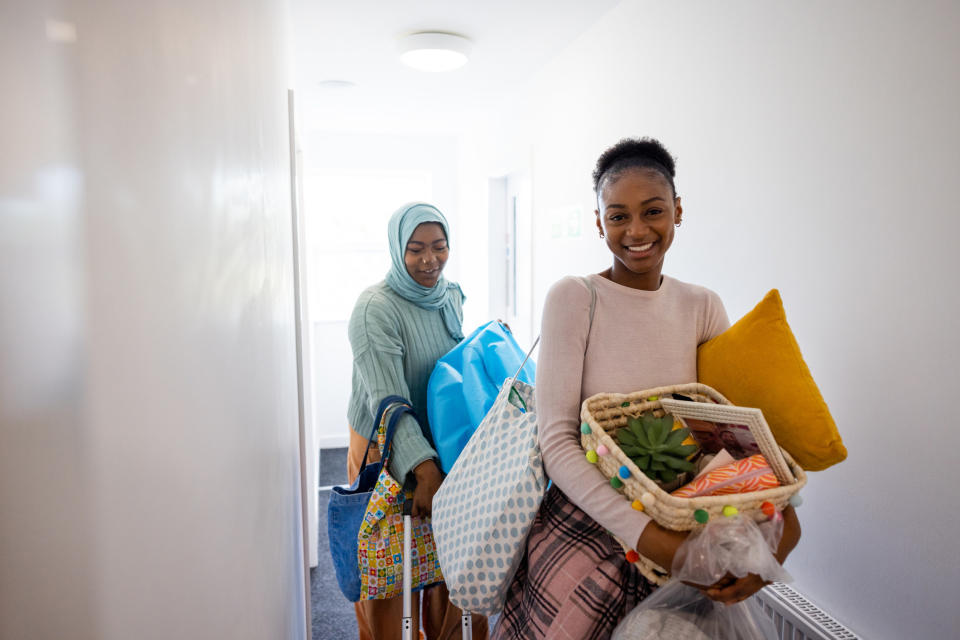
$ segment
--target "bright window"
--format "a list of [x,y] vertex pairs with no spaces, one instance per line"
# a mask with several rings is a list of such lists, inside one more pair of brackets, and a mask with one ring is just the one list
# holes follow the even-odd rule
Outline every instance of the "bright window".
[[306,174],[303,185],[307,240],[311,315],[311,322],[346,322],[356,299],[365,288],[382,280],[391,266],[387,242],[387,224],[392,213],[404,203],[416,200],[431,202],[433,198],[431,173],[423,171],[319,172]]

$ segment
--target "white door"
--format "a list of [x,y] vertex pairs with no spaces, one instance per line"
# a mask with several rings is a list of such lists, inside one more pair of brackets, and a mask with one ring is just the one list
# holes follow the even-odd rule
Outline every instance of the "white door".
[[538,321],[533,316],[532,281],[533,250],[532,235],[532,213],[529,176],[525,173],[519,172],[489,180],[489,258],[490,310],[491,316],[507,322],[521,346],[526,348],[539,333]]

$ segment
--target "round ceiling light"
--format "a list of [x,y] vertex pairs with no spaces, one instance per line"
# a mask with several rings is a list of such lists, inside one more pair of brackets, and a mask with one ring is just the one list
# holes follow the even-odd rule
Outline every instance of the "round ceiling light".
[[326,90],[339,90],[350,89],[356,87],[356,83],[348,80],[336,79],[329,79],[320,81],[317,83],[320,88]]
[[401,62],[417,70],[429,72],[441,72],[454,70],[466,64],[472,48],[472,42],[464,37],[454,34],[439,32],[421,32],[408,35],[402,38],[399,43]]

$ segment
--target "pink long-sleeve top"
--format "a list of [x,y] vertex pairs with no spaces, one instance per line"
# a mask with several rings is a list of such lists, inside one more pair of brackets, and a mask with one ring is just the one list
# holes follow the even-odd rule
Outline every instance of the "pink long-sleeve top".
[[603,474],[586,460],[580,441],[580,409],[583,399],[600,392],[627,393],[667,385],[695,382],[697,378],[696,357],[698,346],[727,329],[730,323],[720,298],[711,290],[664,276],[658,291],[639,290],[619,285],[598,274],[587,276],[595,287],[596,299],[592,327],[590,320],[591,293],[581,279],[569,276],[555,283],[547,294],[543,315],[537,373],[536,396],[542,456],[547,475],[568,498],[601,525],[622,540],[635,545],[650,517],[632,508],[630,502],[610,486]]

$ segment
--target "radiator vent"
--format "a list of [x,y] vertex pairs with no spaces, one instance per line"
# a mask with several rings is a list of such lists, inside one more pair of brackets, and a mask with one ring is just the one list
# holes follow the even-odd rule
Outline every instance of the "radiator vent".
[[765,613],[772,618],[777,629],[780,640],[860,640],[858,636],[808,600],[800,593],[783,583],[775,582],[760,591],[755,596],[762,606]]

